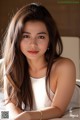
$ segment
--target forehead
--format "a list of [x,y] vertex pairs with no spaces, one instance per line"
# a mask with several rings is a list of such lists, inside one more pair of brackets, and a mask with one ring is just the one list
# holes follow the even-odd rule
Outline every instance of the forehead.
[[34,31],[39,32],[43,32],[41,31],[48,33],[46,25],[42,22],[40,21],[30,21],[26,22],[24,26],[23,31],[30,31],[28,32],[32,31],[36,32]]

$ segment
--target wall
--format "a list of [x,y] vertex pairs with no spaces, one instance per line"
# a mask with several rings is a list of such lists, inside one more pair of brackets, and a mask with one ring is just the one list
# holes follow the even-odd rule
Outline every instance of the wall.
[[[43,4],[49,11],[53,17],[55,19],[58,26],[59,30],[61,36],[66,36],[67,38],[64,37],[63,40],[64,46],[64,50],[63,55],[70,58],[75,62],[77,70],[77,77],[79,77],[80,76],[79,73],[80,73],[79,70],[79,56],[80,52],[78,48],[79,48],[79,40],[75,37],[80,37],[80,0],[66,0],[67,1],[66,3],[65,0],[1,0],[0,1],[0,51],[1,49],[1,44],[3,41],[3,37],[10,20],[11,20],[11,18],[19,8],[26,4],[33,2],[37,2]],[[60,1],[64,1],[64,2],[61,3]],[[74,2],[71,1],[76,1],[76,3]],[[69,36],[74,36],[72,37]]]
[[[64,2],[63,3],[59,1],[63,1],[61,0],[0,0],[0,41],[4,35],[4,33],[8,24],[10,23],[8,22],[12,19],[11,18],[19,8],[26,4],[33,2],[37,2],[40,3],[46,7],[49,11],[53,17],[55,19],[59,29],[60,34],[63,36],[80,36],[80,2],[77,2],[77,4],[74,3],[76,2],[69,2],[71,3],[67,2],[68,3]],[[74,1],[72,0],[67,0],[70,1]],[[75,0],[78,1],[80,0]],[[62,0],[64,1],[66,0]]]
[[77,78],[80,78],[80,53],[79,55],[80,51],[79,45],[80,47],[79,43],[80,45],[80,38],[78,37],[62,37],[63,44],[64,48],[63,54],[62,55],[71,59],[72,59],[75,64],[76,68],[76,72],[77,76],[76,74]]

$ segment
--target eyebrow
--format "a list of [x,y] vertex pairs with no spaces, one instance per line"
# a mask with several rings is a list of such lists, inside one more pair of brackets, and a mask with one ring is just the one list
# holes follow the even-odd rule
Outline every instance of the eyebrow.
[[[29,32],[24,31],[21,33],[26,34],[32,34]],[[48,34],[45,32],[38,32],[40,33],[36,33],[39,34]]]

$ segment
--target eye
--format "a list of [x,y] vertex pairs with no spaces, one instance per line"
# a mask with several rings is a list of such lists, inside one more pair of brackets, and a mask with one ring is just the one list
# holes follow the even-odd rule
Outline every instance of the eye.
[[24,34],[23,33],[22,38],[30,38],[30,36],[26,34]]
[[45,39],[45,36],[40,36],[37,38],[41,39]]

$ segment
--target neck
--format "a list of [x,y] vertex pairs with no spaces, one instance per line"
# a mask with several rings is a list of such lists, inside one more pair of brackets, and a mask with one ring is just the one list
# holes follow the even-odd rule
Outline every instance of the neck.
[[47,64],[46,60],[44,59],[39,59],[37,60],[28,60],[30,70],[34,71],[38,71],[44,68]]
[[40,59],[40,58],[37,60],[28,60],[29,66],[29,71],[31,76],[34,77],[42,77],[46,75],[46,73],[47,63],[45,59]]

